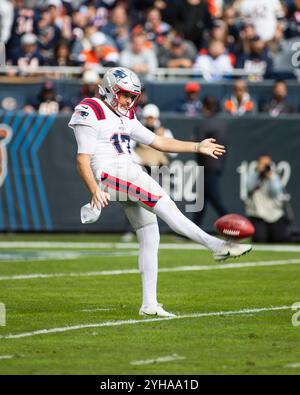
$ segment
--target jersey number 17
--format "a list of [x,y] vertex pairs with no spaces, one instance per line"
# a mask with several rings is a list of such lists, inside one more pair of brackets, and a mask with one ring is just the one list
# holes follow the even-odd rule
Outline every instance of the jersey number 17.
[[130,136],[127,134],[122,133],[120,134],[116,133],[112,135],[110,140],[111,140],[114,147],[118,153],[119,154],[123,154],[125,153],[122,148],[122,143],[126,143],[127,142],[126,148],[127,148],[129,154],[131,154],[130,147]]

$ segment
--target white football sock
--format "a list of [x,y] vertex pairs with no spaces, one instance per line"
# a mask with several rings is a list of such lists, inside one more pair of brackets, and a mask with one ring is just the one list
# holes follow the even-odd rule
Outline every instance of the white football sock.
[[159,229],[157,223],[153,223],[145,226],[136,230],[137,237],[139,244],[139,269],[142,275],[143,304],[145,306],[152,306],[157,304],[157,287],[158,265],[158,252],[160,237],[159,233]]
[[211,236],[205,232],[186,217],[182,213],[168,195],[164,195],[156,204],[154,208],[153,207],[153,212],[166,222],[173,231],[203,245],[213,252],[218,252],[225,242],[215,237]]

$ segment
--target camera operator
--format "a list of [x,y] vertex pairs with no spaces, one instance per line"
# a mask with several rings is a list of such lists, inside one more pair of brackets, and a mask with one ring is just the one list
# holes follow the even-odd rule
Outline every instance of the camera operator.
[[249,173],[247,181],[248,197],[246,204],[246,212],[249,218],[255,227],[255,234],[253,238],[253,242],[288,242],[287,231],[288,223],[285,217],[284,203],[282,198],[283,188],[279,177],[273,164],[272,159],[268,154],[263,154],[257,160],[257,165],[255,169]]

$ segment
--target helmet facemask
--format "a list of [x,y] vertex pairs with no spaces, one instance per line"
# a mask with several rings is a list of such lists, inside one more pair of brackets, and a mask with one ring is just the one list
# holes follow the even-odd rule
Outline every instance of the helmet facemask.
[[[140,95],[140,94],[122,89],[118,86],[116,86],[114,90],[114,95],[113,99],[110,104],[119,115],[130,117],[130,112],[131,110],[135,111]],[[132,100],[130,104],[125,104],[127,103],[121,104],[120,101],[120,95],[129,96],[133,99]]]

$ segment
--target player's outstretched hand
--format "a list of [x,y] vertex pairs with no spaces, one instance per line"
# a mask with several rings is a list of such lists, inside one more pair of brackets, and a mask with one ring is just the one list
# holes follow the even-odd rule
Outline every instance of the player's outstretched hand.
[[93,195],[92,196],[91,203],[92,207],[96,207],[95,206],[99,209],[108,205],[110,198],[110,197],[109,193],[102,191],[98,186],[97,188]]
[[226,151],[224,146],[222,145],[217,144],[215,139],[211,138],[208,138],[199,143],[198,144],[198,152],[202,154],[210,156],[216,159],[218,159],[218,157],[223,155]]

